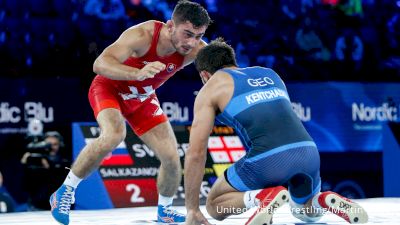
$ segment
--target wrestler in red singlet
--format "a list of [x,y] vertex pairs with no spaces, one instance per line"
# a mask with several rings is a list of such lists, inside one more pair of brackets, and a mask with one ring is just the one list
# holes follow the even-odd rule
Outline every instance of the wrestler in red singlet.
[[[186,216],[172,209],[173,199],[181,183],[182,173],[182,168],[177,149],[177,141],[171,125],[160,107],[155,91],[160,86],[180,69],[194,61],[199,50],[206,45],[202,38],[211,21],[206,9],[197,3],[185,0],[179,0],[176,5],[169,20],[164,23],[152,20],[146,21],[126,29],[115,42],[110,45],[98,56],[93,64],[93,71],[98,74],[94,79],[89,91],[89,100],[97,121],[101,129],[100,135],[84,146],[74,162],[63,184],[50,196],[50,205],[53,218],[59,223],[65,225],[69,224],[69,213],[75,198],[75,191],[78,187],[79,183],[99,167],[102,160],[114,150],[126,137],[126,120],[145,145],[149,146],[160,161],[157,179],[158,205],[156,214],[158,223],[185,222]],[[81,197],[79,201],[85,201]]]
[[96,117],[99,112],[106,108],[115,108],[120,110],[137,135],[141,135],[153,127],[167,120],[168,119],[161,109],[155,91],[160,86],[177,72],[183,66],[184,56],[176,52],[167,56],[161,57],[157,55],[157,45],[160,33],[163,23],[156,21],[154,24],[154,32],[150,48],[144,56],[138,58],[130,57],[123,64],[141,69],[149,62],[158,61],[166,65],[166,69],[151,78],[141,81],[136,81],[112,80],[98,74],[93,81],[89,91],[89,101]]

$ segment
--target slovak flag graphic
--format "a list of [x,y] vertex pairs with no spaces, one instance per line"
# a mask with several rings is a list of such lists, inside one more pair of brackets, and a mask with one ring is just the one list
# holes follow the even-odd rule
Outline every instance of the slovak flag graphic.
[[[101,163],[101,166],[131,166],[135,163],[134,162],[132,158],[129,154],[128,150],[127,150],[125,141],[122,141],[117,147],[117,148],[106,156]],[[94,140],[93,139],[93,138],[86,138],[86,144]]]
[[176,66],[176,65],[172,63],[168,63],[167,68],[167,72],[169,72],[169,73],[175,70]]

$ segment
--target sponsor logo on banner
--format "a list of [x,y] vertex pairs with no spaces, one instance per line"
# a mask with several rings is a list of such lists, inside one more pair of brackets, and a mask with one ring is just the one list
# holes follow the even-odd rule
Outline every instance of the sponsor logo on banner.
[[[42,102],[25,102],[22,107],[10,104],[9,102],[0,102],[0,134],[24,134],[28,132],[27,125],[22,123],[26,122],[27,123],[34,119],[37,119],[44,123],[54,123],[54,111],[53,107],[45,107]],[[11,127],[5,127],[9,125]]]
[[7,102],[1,102],[0,105],[0,123],[17,123],[21,121],[21,109],[15,106],[9,106],[11,105]]
[[[98,137],[100,135],[101,131],[100,127],[96,126],[92,126],[88,129],[90,130],[90,134],[94,137]],[[87,141],[86,142],[87,144]]]
[[355,121],[375,122],[376,121],[382,122],[387,121],[397,121],[398,119],[398,110],[399,109],[394,106],[390,106],[388,103],[384,103],[380,106],[370,106],[366,105],[363,103],[353,103],[352,106],[352,120]]
[[[155,156],[155,155],[154,151],[144,144],[138,143],[139,144],[134,144],[132,145],[132,149],[134,153],[134,156],[138,158],[144,158],[149,157],[154,158]],[[184,157],[185,153],[189,147],[189,143],[178,143],[177,147],[178,153],[180,157]]]
[[[352,121],[355,122],[352,127],[356,130],[381,130],[382,126],[381,122],[392,121],[398,121],[398,108],[394,106],[391,106],[387,103],[383,103],[379,106],[369,106],[362,103],[352,103]],[[361,123],[355,123],[359,121]]]
[[188,122],[189,120],[189,108],[185,106],[186,107],[182,107],[176,102],[163,102],[162,105],[162,109],[164,112],[164,114],[168,117],[171,122]]
[[311,108],[307,106],[308,107],[304,107],[300,102],[292,102],[292,107],[294,111],[300,119],[301,121],[306,122],[311,120]]
[[14,124],[23,121],[28,122],[33,119],[38,119],[45,123],[49,123],[54,122],[54,111],[53,107],[45,107],[42,102],[25,102],[23,107],[13,106],[7,102],[0,102],[0,123],[10,123]]

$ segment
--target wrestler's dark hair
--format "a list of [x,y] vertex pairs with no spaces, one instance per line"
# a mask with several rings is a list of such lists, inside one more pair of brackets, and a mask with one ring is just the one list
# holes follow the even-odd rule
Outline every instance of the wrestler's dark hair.
[[185,0],[180,0],[176,5],[172,14],[172,19],[174,23],[178,25],[187,22],[187,21],[193,24],[194,28],[199,28],[203,26],[209,26],[211,22],[212,22],[206,9],[199,4],[197,3]]
[[223,40],[223,38],[219,37],[211,42],[211,43],[200,50],[197,55],[195,62],[196,69],[200,72],[202,71],[206,71],[213,74],[218,70],[230,66],[237,66],[234,49]]

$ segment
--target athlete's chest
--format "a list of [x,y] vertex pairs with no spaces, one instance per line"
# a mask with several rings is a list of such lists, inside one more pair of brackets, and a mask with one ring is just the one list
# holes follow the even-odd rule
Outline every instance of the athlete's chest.
[[152,54],[147,54],[147,55],[137,58],[131,57],[127,59],[124,63],[126,65],[141,69],[148,64],[152,62],[158,61],[166,65],[166,69],[160,72],[156,77],[169,77],[176,73],[178,70],[182,68],[183,62],[183,57],[177,54],[173,54],[168,56],[162,57]]

